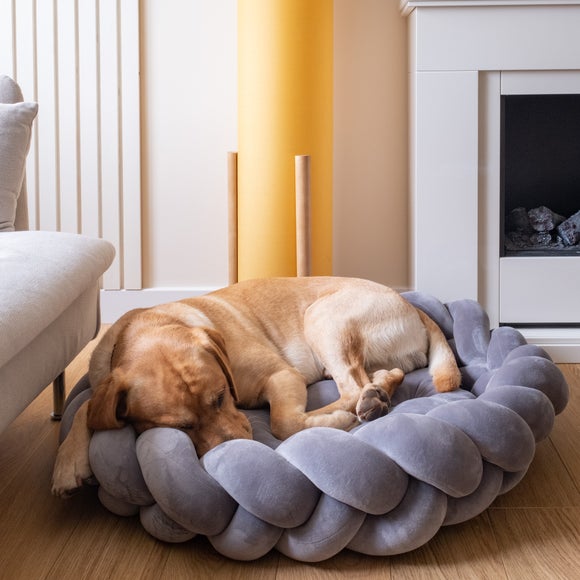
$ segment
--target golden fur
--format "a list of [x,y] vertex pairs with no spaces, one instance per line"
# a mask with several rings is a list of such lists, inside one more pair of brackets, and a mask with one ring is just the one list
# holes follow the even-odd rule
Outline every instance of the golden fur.
[[[330,277],[257,280],[240,283],[207,295],[127,313],[110,328],[94,350],[88,374],[95,394],[76,414],[72,428],[60,448],[53,475],[53,493],[65,497],[91,475],[88,454],[89,439],[93,430],[114,429],[131,423],[138,433],[159,425],[181,429],[190,436],[200,456],[223,441],[235,438],[252,438],[248,420],[238,407],[253,408],[269,405],[272,433],[281,440],[311,426],[326,426],[349,430],[361,420],[371,420],[387,412],[389,400],[405,373],[428,365],[438,391],[456,390],[462,380],[452,352],[437,324],[391,289],[365,280]],[[308,384],[329,376],[336,381],[341,398],[319,410],[305,412]]]

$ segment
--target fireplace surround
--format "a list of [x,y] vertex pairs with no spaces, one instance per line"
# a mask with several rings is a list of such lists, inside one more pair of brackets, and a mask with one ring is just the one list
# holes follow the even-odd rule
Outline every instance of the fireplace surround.
[[[447,301],[469,298],[479,301],[488,312],[492,325],[517,325],[529,341],[543,346],[557,362],[580,362],[580,254],[568,250],[556,255],[534,252],[517,255],[505,251],[506,215],[504,211],[512,176],[506,174],[501,152],[506,150],[503,112],[518,100],[563,102],[580,97],[580,0],[400,0],[402,14],[408,19],[410,45],[409,56],[411,113],[410,117],[411,249],[413,287]],[[578,205],[580,211],[580,189],[576,189]],[[527,211],[541,205],[530,202]],[[557,241],[557,230],[549,234]],[[572,161],[580,166],[572,151]]]

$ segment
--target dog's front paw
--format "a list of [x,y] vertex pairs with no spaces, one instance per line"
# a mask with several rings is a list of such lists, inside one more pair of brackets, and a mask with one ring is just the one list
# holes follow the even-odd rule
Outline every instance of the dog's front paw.
[[69,497],[81,488],[93,475],[90,466],[88,454],[80,454],[72,455],[61,449],[58,455],[53,472],[52,485],[52,493],[56,496],[64,499]]
[[390,408],[390,397],[383,389],[373,384],[370,384],[364,387],[356,406],[356,411],[358,418],[362,421],[371,421],[387,414]]

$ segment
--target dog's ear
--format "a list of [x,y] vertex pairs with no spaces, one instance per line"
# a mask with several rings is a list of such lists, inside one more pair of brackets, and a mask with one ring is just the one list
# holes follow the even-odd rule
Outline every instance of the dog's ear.
[[94,388],[105,381],[111,372],[112,368],[112,359],[116,344],[122,332],[137,313],[145,309],[135,309],[126,313],[113,324],[103,336],[95,348],[92,354],[89,365],[89,382]]
[[231,394],[236,402],[239,400],[237,391],[233,377],[233,375],[227,354],[224,340],[222,336],[217,330],[203,327],[205,328],[201,329],[206,338],[203,342],[204,348],[210,352],[216,359],[227,379]]
[[127,389],[119,378],[117,371],[113,371],[109,375],[103,382],[94,389],[94,393],[88,404],[87,417],[87,425],[89,429],[95,430],[119,429],[125,426],[125,418],[127,414]]

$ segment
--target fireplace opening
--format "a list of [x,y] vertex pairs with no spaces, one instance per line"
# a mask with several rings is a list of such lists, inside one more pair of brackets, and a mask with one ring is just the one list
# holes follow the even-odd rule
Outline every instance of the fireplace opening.
[[551,95],[503,95],[501,105],[501,186],[502,256],[580,255],[580,95],[572,94]]

